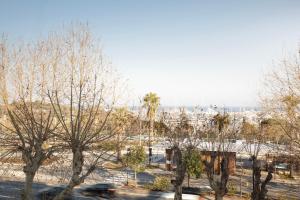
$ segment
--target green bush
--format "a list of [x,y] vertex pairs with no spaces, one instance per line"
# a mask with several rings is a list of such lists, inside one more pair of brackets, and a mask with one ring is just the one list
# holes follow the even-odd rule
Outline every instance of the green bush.
[[232,182],[229,182],[227,187],[228,191],[228,194],[231,195],[235,195],[237,192],[237,190],[235,186]]
[[169,178],[160,176],[158,177],[156,177],[153,184],[151,189],[155,191],[167,191],[169,189],[170,185],[170,183],[171,183]]

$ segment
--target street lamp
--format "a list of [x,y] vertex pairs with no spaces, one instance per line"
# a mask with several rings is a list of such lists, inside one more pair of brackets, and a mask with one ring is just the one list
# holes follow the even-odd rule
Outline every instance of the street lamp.
[[150,143],[149,148],[149,166],[151,164],[152,158],[152,148]]

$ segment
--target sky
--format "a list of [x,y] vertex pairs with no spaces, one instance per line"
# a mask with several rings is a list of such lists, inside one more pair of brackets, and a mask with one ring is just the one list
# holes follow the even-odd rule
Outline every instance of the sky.
[[127,78],[133,105],[149,91],[157,93],[161,100],[161,105],[168,106],[205,106],[209,105],[232,106],[259,106],[259,94],[263,86],[264,75],[271,69],[275,62],[290,54],[295,54],[300,45],[300,0],[294,0],[265,0],[237,1],[209,0],[205,1],[177,0],[116,0],[112,1],[96,0],[69,1],[65,0],[31,1],[0,0],[0,33],[5,33],[11,41],[32,41],[52,31],[59,31],[63,25],[80,22],[87,23],[95,37],[100,39],[105,53],[121,73],[126,80]]

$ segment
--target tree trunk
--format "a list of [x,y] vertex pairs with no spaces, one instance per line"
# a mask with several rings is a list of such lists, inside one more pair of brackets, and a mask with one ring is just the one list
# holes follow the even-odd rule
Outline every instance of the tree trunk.
[[85,180],[79,175],[81,174],[84,160],[83,159],[83,154],[80,148],[78,147],[73,150],[73,158],[72,169],[72,173],[73,173],[70,181],[68,185],[61,193],[56,196],[53,200],[62,200],[71,195],[72,192],[74,187],[82,183]]
[[266,196],[268,191],[266,187],[269,182],[270,182],[272,178],[272,175],[273,169],[271,168],[268,169],[268,174],[264,181],[261,184],[261,191],[259,195],[259,200],[263,200],[267,199]]
[[139,146],[143,146],[142,145],[141,132],[139,134]]
[[30,151],[24,150],[22,153],[22,159],[25,164],[24,168],[23,166],[23,171],[25,174],[25,183],[23,193],[21,196],[22,199],[27,200],[31,200],[33,199],[32,186],[35,175],[39,167],[45,158],[39,149],[37,152],[35,155],[36,156],[32,156]]
[[62,200],[66,199],[66,197],[70,196],[72,192],[74,187],[77,185],[79,185],[74,183],[75,182],[70,181],[70,182],[66,188],[52,200]]
[[175,185],[175,189],[174,187],[175,191],[175,193],[174,200],[182,200],[182,185]]
[[188,175],[188,181],[187,179],[188,184],[188,188],[190,188],[190,173],[186,174]]
[[223,196],[217,192],[215,194],[215,200],[223,200]]
[[24,191],[22,195],[22,199],[26,200],[30,200],[34,199],[33,196],[32,189],[33,181],[35,174],[35,172],[25,172],[25,182]]
[[291,153],[293,149],[292,148],[292,143],[290,143],[290,148],[289,163],[289,170],[290,168],[289,172],[289,176],[292,177],[293,177],[293,161]]
[[154,119],[151,119],[150,124],[150,133],[151,137],[154,137]]
[[150,125],[149,136],[148,140],[149,154],[148,153],[149,157],[149,167],[151,165],[152,155],[151,156],[152,152],[150,152],[151,144],[151,138],[153,135],[153,122],[154,124],[153,119],[150,119]]
[[289,168],[290,168],[289,172],[289,176],[292,177],[294,176],[293,171],[293,163],[294,162],[290,161],[290,165]]
[[242,179],[243,171],[243,167],[240,175],[240,195],[242,198]]
[[272,179],[273,167],[271,166],[268,167],[268,174],[264,181],[261,181],[261,168],[255,156],[252,156],[253,166],[253,181],[254,179],[253,186],[253,191],[251,195],[251,199],[254,200],[262,200],[266,199],[266,196],[268,191],[266,187],[267,185],[271,180]]
[[173,180],[170,182],[174,185],[175,191],[174,200],[182,200],[182,183],[183,183],[186,171],[186,167],[182,157],[182,155],[181,151],[179,147],[175,146],[174,148],[173,146],[174,155],[174,159],[176,166],[176,175],[175,180]]
[[217,156],[220,156],[220,153],[214,152],[212,152],[210,156],[211,156],[211,160],[209,162],[207,161],[204,162],[205,166],[205,170],[211,187],[214,191],[215,193],[215,199],[223,199],[223,196],[228,192],[227,185],[227,184],[229,177],[228,158],[226,157],[222,158],[221,163],[220,161],[220,166],[218,166],[218,169],[220,169],[220,176],[222,177],[216,178],[216,176],[214,173],[214,164],[215,162],[219,162],[217,158]]
[[141,135],[142,127],[142,123],[140,118],[139,120],[139,144],[141,147],[142,144]]
[[121,158],[121,148],[120,145],[121,147],[120,140],[120,133],[118,133],[117,136],[117,162],[120,162]]
[[135,185],[135,187],[137,187],[137,174],[135,169],[134,173]]
[[261,175],[261,170],[259,165],[258,164],[257,158],[254,156],[252,156],[252,163],[253,167],[252,165],[253,173],[252,171],[253,175],[253,189],[251,197],[252,197],[252,200],[259,200],[259,195],[261,191],[260,189],[261,179],[260,181]]

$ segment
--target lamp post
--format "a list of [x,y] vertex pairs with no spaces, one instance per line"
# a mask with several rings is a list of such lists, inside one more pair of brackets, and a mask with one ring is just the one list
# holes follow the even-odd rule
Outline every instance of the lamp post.
[[149,148],[149,167],[151,165],[152,159],[152,148],[150,143]]

